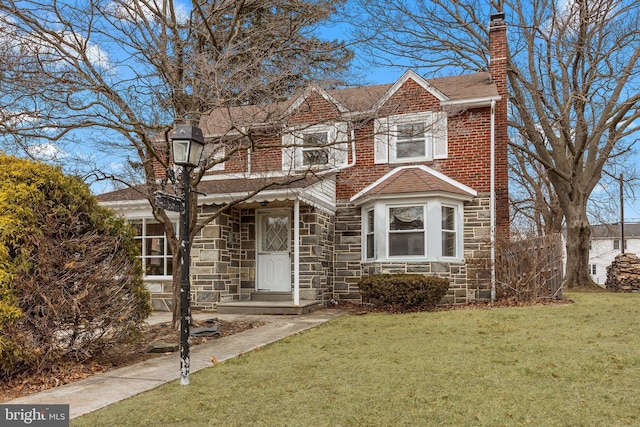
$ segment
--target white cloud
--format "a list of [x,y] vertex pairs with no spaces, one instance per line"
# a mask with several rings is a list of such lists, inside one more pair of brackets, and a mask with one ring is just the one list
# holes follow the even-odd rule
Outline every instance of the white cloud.
[[52,143],[44,143],[42,144],[34,145],[27,148],[27,153],[37,159],[47,161],[59,161],[67,157],[67,153],[62,150],[56,145]]

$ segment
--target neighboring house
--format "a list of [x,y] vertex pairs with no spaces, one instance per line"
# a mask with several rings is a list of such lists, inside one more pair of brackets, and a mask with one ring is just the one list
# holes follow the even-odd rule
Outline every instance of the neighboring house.
[[[600,224],[591,226],[591,233],[589,257],[589,271],[593,279],[597,284],[604,285],[606,280],[607,273],[607,269],[612,263],[617,255],[622,252],[621,231],[620,223],[616,224]],[[625,223],[624,228],[624,249],[625,253],[629,253],[640,254],[640,223]]]
[[[490,71],[428,80],[409,70],[394,84],[336,90],[310,89],[285,103],[288,125],[283,133],[274,131],[259,108],[245,107],[213,112],[199,123],[209,141],[220,137],[243,117],[252,116],[262,127],[262,138],[270,148],[238,152],[205,176],[199,186],[199,215],[204,215],[227,203],[244,197],[271,179],[283,176],[300,175],[299,181],[273,186],[231,208],[210,224],[192,241],[192,307],[221,309],[270,296],[280,296],[297,305],[338,300],[360,301],[357,283],[362,276],[388,272],[425,273],[449,278],[451,283],[447,301],[460,304],[489,295],[490,281],[467,264],[470,259],[489,256],[492,220],[499,232],[508,232],[506,45],[506,28],[503,14],[493,15],[490,25]],[[156,309],[167,309],[171,300],[171,260],[160,225],[154,221],[149,205],[133,188],[101,195],[101,203],[118,211],[137,227],[147,283]]]

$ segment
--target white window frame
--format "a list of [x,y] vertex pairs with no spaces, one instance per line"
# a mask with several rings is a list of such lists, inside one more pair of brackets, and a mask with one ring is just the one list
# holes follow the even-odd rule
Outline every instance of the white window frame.
[[[448,124],[447,113],[442,111],[427,111],[427,112],[403,114],[377,119],[374,124],[375,163],[404,163],[428,161],[448,158],[448,134],[447,130]],[[402,138],[399,130],[401,126],[419,124],[424,125],[424,134],[416,135],[416,139],[422,140],[425,145],[424,150],[424,155],[407,157],[398,157],[398,141],[405,142],[411,140]]]
[[[140,242],[141,254],[137,257],[140,259],[143,273],[145,279],[156,279],[173,277],[168,272],[173,262],[168,241],[164,232],[160,235],[152,234],[154,235],[147,234],[148,225],[152,224],[157,225],[161,225],[154,218],[143,218],[128,219],[128,222],[133,226],[138,224],[141,225],[142,234],[135,236],[135,240]],[[163,251],[163,255],[157,255],[147,254],[147,246],[145,243],[150,239],[162,239]],[[158,275],[147,275],[147,263],[154,259],[158,259],[162,260],[162,268],[164,274]],[[177,231],[177,223],[174,221],[174,227]]]
[[[362,262],[369,262],[376,261],[389,262],[409,261],[432,262],[463,262],[464,234],[464,205],[462,201],[438,197],[424,197],[402,200],[376,200],[362,207],[361,211],[362,219]],[[423,206],[424,218],[424,226],[423,224],[425,254],[422,256],[390,255],[389,234],[390,208],[417,206]],[[442,225],[442,207],[454,208],[455,256],[443,256]],[[369,258],[367,252],[367,240],[370,236],[369,229],[369,214],[373,210],[374,224],[374,258]]]
[[[330,144],[331,134],[329,130],[319,130],[321,131],[312,132],[306,131],[301,133],[300,139],[301,141],[301,147],[298,154],[297,163],[302,167],[323,167],[331,163],[331,146]],[[308,153],[314,153],[317,152],[322,152],[326,157],[326,161],[320,162],[306,163],[305,155]],[[307,138],[316,135],[324,135],[324,141],[316,145],[307,146]]]
[[[372,260],[376,258],[375,231],[375,213],[374,209],[368,209],[364,211],[364,220],[365,220],[363,225],[364,235],[363,253],[366,260]],[[372,246],[371,255],[369,252],[369,243],[371,240]]]
[[[386,253],[388,259],[396,259],[423,258],[427,258],[427,218],[426,205],[421,203],[416,203],[414,204],[400,204],[402,205],[392,204],[386,205],[386,215],[387,219],[385,224],[386,234]],[[404,208],[422,208],[422,223],[423,221],[422,229],[398,230],[391,230],[390,226],[391,222],[391,211],[394,209],[402,209]],[[416,234],[418,233],[422,233],[422,242],[423,254],[413,255],[406,254],[392,255],[391,252],[391,236],[400,236],[404,234]]]
[[[348,124],[345,122],[338,122],[329,124],[319,124],[291,129],[287,131],[283,134],[282,141],[283,148],[282,157],[283,171],[315,169],[325,169],[347,164],[348,160]],[[305,147],[305,135],[327,133],[327,138],[326,149],[328,158],[326,163],[304,165],[304,153],[322,149],[321,147]]]
[[[442,258],[456,258],[458,251],[458,224],[457,226],[458,218],[456,212],[456,206],[444,203],[441,206],[441,241],[442,247],[441,254]],[[444,209],[453,209],[453,229],[444,229]],[[445,254],[445,234],[449,235],[453,234],[453,255]]]

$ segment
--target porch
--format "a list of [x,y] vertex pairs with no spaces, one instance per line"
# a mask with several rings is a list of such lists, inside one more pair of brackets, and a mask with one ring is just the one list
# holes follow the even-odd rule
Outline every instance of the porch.
[[216,311],[221,314],[239,314],[262,315],[301,315],[309,313],[319,308],[321,302],[313,300],[300,300],[298,305],[295,304],[291,292],[252,292],[250,300],[226,302],[218,303]]

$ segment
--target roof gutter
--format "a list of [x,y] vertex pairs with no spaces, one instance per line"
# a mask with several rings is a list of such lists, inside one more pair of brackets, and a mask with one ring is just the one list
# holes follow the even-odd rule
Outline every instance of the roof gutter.
[[477,98],[447,101],[442,101],[440,104],[443,106],[457,106],[469,108],[475,108],[491,106],[492,109],[495,108],[495,102],[502,98],[499,96],[492,96],[490,97]]

